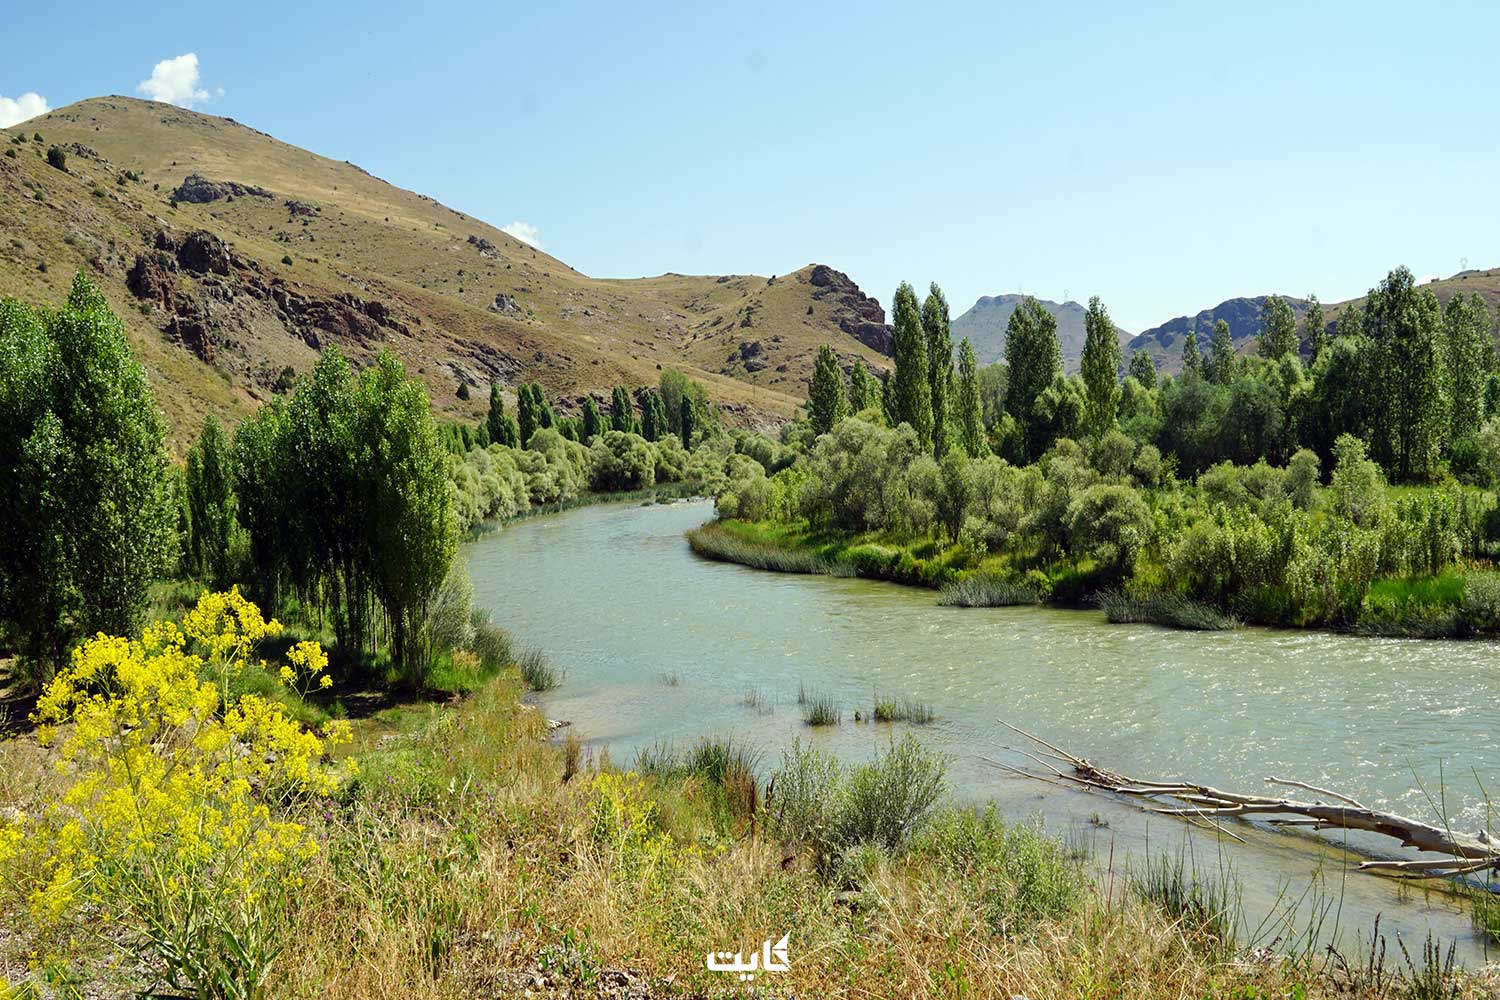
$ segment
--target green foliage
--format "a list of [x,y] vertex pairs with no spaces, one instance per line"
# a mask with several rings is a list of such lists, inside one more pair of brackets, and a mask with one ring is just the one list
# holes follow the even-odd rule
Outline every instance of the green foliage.
[[857,414],[865,410],[879,406],[879,387],[876,380],[871,374],[863,358],[857,358],[850,373],[849,388],[849,408],[852,414]]
[[803,719],[806,724],[813,727],[836,726],[842,724],[842,710],[834,698],[825,694],[812,694],[799,699],[803,710]]
[[910,425],[924,449],[930,446],[933,433],[933,416],[926,334],[922,324],[922,315],[913,288],[904,281],[898,287],[893,301],[894,351],[895,370],[891,380],[892,400],[887,419],[893,426],[903,423]]
[[521,437],[518,422],[505,412],[505,406],[499,383],[491,380],[489,396],[489,407],[486,419],[486,427],[490,443],[509,447],[520,447]]
[[586,444],[591,444],[603,431],[603,419],[597,404],[591,395],[584,398],[580,440]]
[[610,415],[610,429],[614,431],[629,434],[636,430],[636,422],[633,402],[627,388],[622,385],[618,385],[613,388]]
[[521,651],[515,660],[518,669],[528,688],[534,691],[548,691],[559,687],[565,679],[565,671],[555,666],[541,649],[528,648]]
[[649,443],[638,435],[613,429],[600,436],[591,449],[590,488],[598,492],[625,491],[649,487],[655,483],[655,454]]
[[826,434],[847,415],[847,405],[842,373],[833,350],[825,344],[820,346],[814,366],[807,404],[809,421],[815,434]]
[[1184,335],[1184,341],[1182,353],[1182,372],[1184,379],[1203,376],[1203,364],[1196,330],[1190,329]]
[[186,465],[185,496],[189,514],[188,550],[190,563],[214,590],[226,590],[235,582],[234,577],[238,569],[236,551],[240,544],[242,533],[237,521],[237,500],[234,490],[234,464],[229,441],[217,419],[211,416],[206,419],[199,440],[189,452]]
[[954,423],[959,445],[970,458],[979,458],[988,454],[989,450],[983,413],[983,404],[976,357],[969,339],[965,337],[960,346],[954,401]]
[[699,411],[691,398],[684,398],[680,405],[679,420],[678,424],[680,440],[685,448],[691,448],[698,423],[697,415]]
[[1145,390],[1154,390],[1157,386],[1157,374],[1155,364],[1151,355],[1142,349],[1131,354],[1129,365],[1129,373]]
[[1449,441],[1455,441],[1476,430],[1483,422],[1485,414],[1485,394],[1489,374],[1494,366],[1494,350],[1491,335],[1491,320],[1485,301],[1477,293],[1469,296],[1457,294],[1449,301],[1443,316],[1450,405]]
[[67,173],[67,156],[66,152],[56,145],[49,147],[46,156],[46,160],[49,166]]
[[1045,595],[1031,582],[988,573],[974,573],[942,587],[938,601],[939,605],[957,607],[997,607],[1043,604]]
[[1099,437],[1115,425],[1120,397],[1118,371],[1121,365],[1121,353],[1116,329],[1098,295],[1090,299],[1085,318],[1086,338],[1081,361],[1082,378],[1086,388],[1086,400],[1085,425],[1092,436]]
[[0,535],[0,622],[30,662],[58,667],[74,639],[101,631],[121,635],[133,634],[145,609],[149,583],[178,559],[177,510],[164,444],[164,429],[143,370],[131,355],[122,325],[93,286],[80,273],[60,310],[36,310],[14,300],[0,300],[0,506],[8,520]]
[[1235,354],[1229,324],[1223,319],[1218,319],[1214,324],[1210,337],[1209,355],[1205,360],[1203,374],[1208,381],[1221,385],[1228,385],[1234,380],[1235,368]]
[[1190,630],[1228,630],[1238,626],[1238,621],[1210,605],[1171,592],[1155,591],[1133,596],[1120,591],[1101,591],[1096,597],[1110,623],[1149,623]]
[[641,435],[649,442],[655,442],[670,432],[664,400],[658,391],[646,391],[642,407]]
[[953,350],[948,303],[939,286],[933,282],[922,306],[921,320],[924,332],[932,425],[933,456],[941,458],[948,448],[952,401],[950,389],[953,379]]
[[1257,347],[1261,356],[1271,360],[1276,360],[1296,352],[1298,347],[1295,317],[1289,304],[1280,295],[1270,295],[1263,300],[1261,308],[1261,327]]
[[1154,524],[1151,512],[1135,490],[1127,486],[1112,484],[1097,484],[1083,491],[1068,507],[1067,522],[1073,541],[1073,551],[1094,559],[1103,567],[1118,573],[1128,572],[1134,565],[1137,555],[1147,542]]
[[1326,343],[1326,322],[1321,302],[1315,294],[1308,294],[1307,299],[1307,310],[1304,315],[1303,328],[1309,361],[1315,364]]
[[[1056,332],[1056,319],[1029,295],[1015,310],[1008,321],[1006,347],[1007,385],[1005,406],[1008,413],[1014,417],[1021,432],[1025,459],[1030,460],[1040,456],[1050,442],[1049,429],[1041,427],[1037,412],[1040,398],[1062,375],[1060,347]],[[1055,430],[1056,419],[1050,422]]]
[[1442,311],[1431,290],[1417,290],[1410,271],[1398,267],[1368,296],[1363,327],[1373,349],[1370,387],[1374,398],[1370,413],[1373,456],[1400,481],[1429,478],[1435,467],[1440,447],[1450,434],[1446,402],[1446,350],[1442,338]]

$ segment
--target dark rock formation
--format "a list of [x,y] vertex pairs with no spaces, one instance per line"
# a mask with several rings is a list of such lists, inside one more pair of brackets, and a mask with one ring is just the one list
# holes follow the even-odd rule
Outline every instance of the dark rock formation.
[[284,202],[290,217],[300,216],[311,217],[315,217],[319,215],[321,210],[316,206],[294,199],[289,199]]
[[523,308],[513,296],[503,293],[497,293],[492,304],[488,307],[490,311],[503,314],[519,314]]
[[177,261],[187,271],[199,273],[212,273],[224,276],[229,276],[232,259],[227,245],[216,235],[205,230],[199,230],[188,234],[176,248]]
[[168,311],[172,310],[176,291],[173,272],[176,268],[175,259],[160,250],[137,255],[126,277],[127,287],[137,299],[150,303]]
[[229,196],[252,196],[266,198],[273,197],[272,193],[262,188],[231,181],[211,181],[197,174],[190,174],[183,181],[172,193],[173,200],[182,202],[206,204]]
[[831,300],[837,308],[838,324],[843,331],[879,353],[890,355],[893,349],[893,331],[885,322],[885,311],[873,297],[865,295],[847,275],[826,265],[818,264],[813,266],[808,279],[815,289],[812,296],[819,301]]

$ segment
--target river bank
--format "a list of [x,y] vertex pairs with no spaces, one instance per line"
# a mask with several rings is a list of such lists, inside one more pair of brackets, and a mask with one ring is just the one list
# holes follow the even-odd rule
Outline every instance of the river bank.
[[[682,537],[713,515],[707,502],[658,507],[574,511],[479,540],[466,550],[479,605],[515,607],[518,638],[548,650],[569,671],[566,685],[539,698],[548,715],[571,720],[587,748],[626,762],[661,741],[687,747],[704,735],[731,734],[771,756],[797,738],[857,762],[908,730],[948,757],[955,791],[964,801],[993,802],[1012,820],[1041,819],[1057,836],[1125,866],[1185,844],[1208,870],[1220,866],[1221,845],[1131,807],[1006,775],[990,761],[1013,760],[1003,719],[1142,778],[1186,775],[1227,788],[1257,789],[1268,773],[1307,778],[1408,815],[1430,816],[1425,790],[1443,789],[1454,824],[1469,829],[1485,826],[1485,798],[1465,775],[1492,773],[1500,765],[1490,648],[1484,643],[1411,642],[1259,627],[1203,634],[1103,622],[1101,614],[1034,606],[961,610],[937,606],[930,592],[856,578],[764,573],[696,558]],[[1484,961],[1484,941],[1473,934],[1467,909],[1446,895],[1348,872],[1354,859],[1328,843],[1236,825],[1251,845],[1229,844],[1221,856],[1236,872],[1253,925],[1302,895],[1339,898],[1346,944],[1369,933],[1379,912],[1383,930],[1418,942],[1427,929],[1459,944],[1466,961]],[[868,718],[876,697],[924,701],[937,717],[927,726],[852,721],[857,711]],[[803,687],[842,708],[841,726],[807,726],[796,698]],[[576,571],[550,580],[545,566],[562,559]],[[514,595],[509,580],[528,579],[527,595]]]
[[1248,624],[1385,638],[1494,639],[1494,628],[1465,612],[1463,576],[1450,573],[1435,577],[1375,581],[1357,619],[1337,629],[1326,623],[1299,623],[1250,605],[1231,610],[1160,588],[1130,589],[1114,574],[1088,560],[1054,562],[1045,570],[1020,571],[1005,555],[980,555],[962,546],[928,538],[910,539],[882,532],[854,533],[814,529],[802,522],[749,522],[721,518],[689,530],[685,535],[694,552],[702,557],[772,571],[862,578],[939,591],[938,603],[955,607],[1003,607],[1037,605],[1069,609],[1098,609],[1113,624],[1150,624],[1193,631],[1229,630]]

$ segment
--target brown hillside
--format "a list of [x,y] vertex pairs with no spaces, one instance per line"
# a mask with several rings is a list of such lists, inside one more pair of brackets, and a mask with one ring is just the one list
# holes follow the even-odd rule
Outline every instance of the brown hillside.
[[[102,289],[124,320],[180,447],[206,412],[233,421],[270,395],[282,368],[306,369],[321,348],[336,344],[360,364],[388,346],[428,383],[436,409],[447,418],[478,419],[486,393],[474,390],[468,403],[455,397],[460,382],[482,390],[496,377],[508,388],[535,377],[569,410],[586,392],[606,401],[611,386],[655,384],[663,367],[676,366],[706,383],[731,420],[745,425],[786,419],[802,404],[817,345],[830,342],[849,365],[858,356],[882,370],[888,335],[882,310],[841,273],[817,264],[781,277],[668,275],[632,280],[594,279],[476,219],[354,167],[299,149],[234,121],[127,97],[84,100],[1,133],[0,180],[0,294],[39,303],[57,303],[80,268]],[[53,144],[67,151],[66,172],[49,167],[45,153]]]

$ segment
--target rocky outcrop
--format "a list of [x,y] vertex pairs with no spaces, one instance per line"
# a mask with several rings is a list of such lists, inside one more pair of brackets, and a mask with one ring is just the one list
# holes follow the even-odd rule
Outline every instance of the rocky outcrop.
[[184,178],[183,182],[172,192],[172,198],[179,202],[206,204],[231,196],[252,196],[270,199],[274,196],[266,189],[233,181],[213,181],[194,173]]
[[187,235],[176,248],[176,259],[183,268],[191,272],[216,274],[227,277],[230,273],[232,259],[228,246],[221,238],[205,230],[198,230]]
[[831,302],[834,306],[838,325],[844,332],[879,353],[891,355],[893,351],[893,330],[886,324],[884,310],[876,299],[867,295],[845,274],[826,265],[816,264],[811,270],[808,279],[815,289],[813,296],[814,300]]
[[315,217],[320,215],[320,209],[316,206],[294,199],[289,199],[284,202],[290,217]]
[[494,243],[485,238],[470,234],[467,239],[468,244],[475,247],[481,256],[492,259],[498,259],[500,256],[499,250]]
[[176,287],[173,273],[177,266],[174,258],[162,251],[157,250],[137,255],[126,277],[127,287],[136,298],[168,311],[173,309]]
[[513,296],[503,293],[497,293],[489,307],[489,311],[504,314],[518,315],[523,311],[519,303]]

